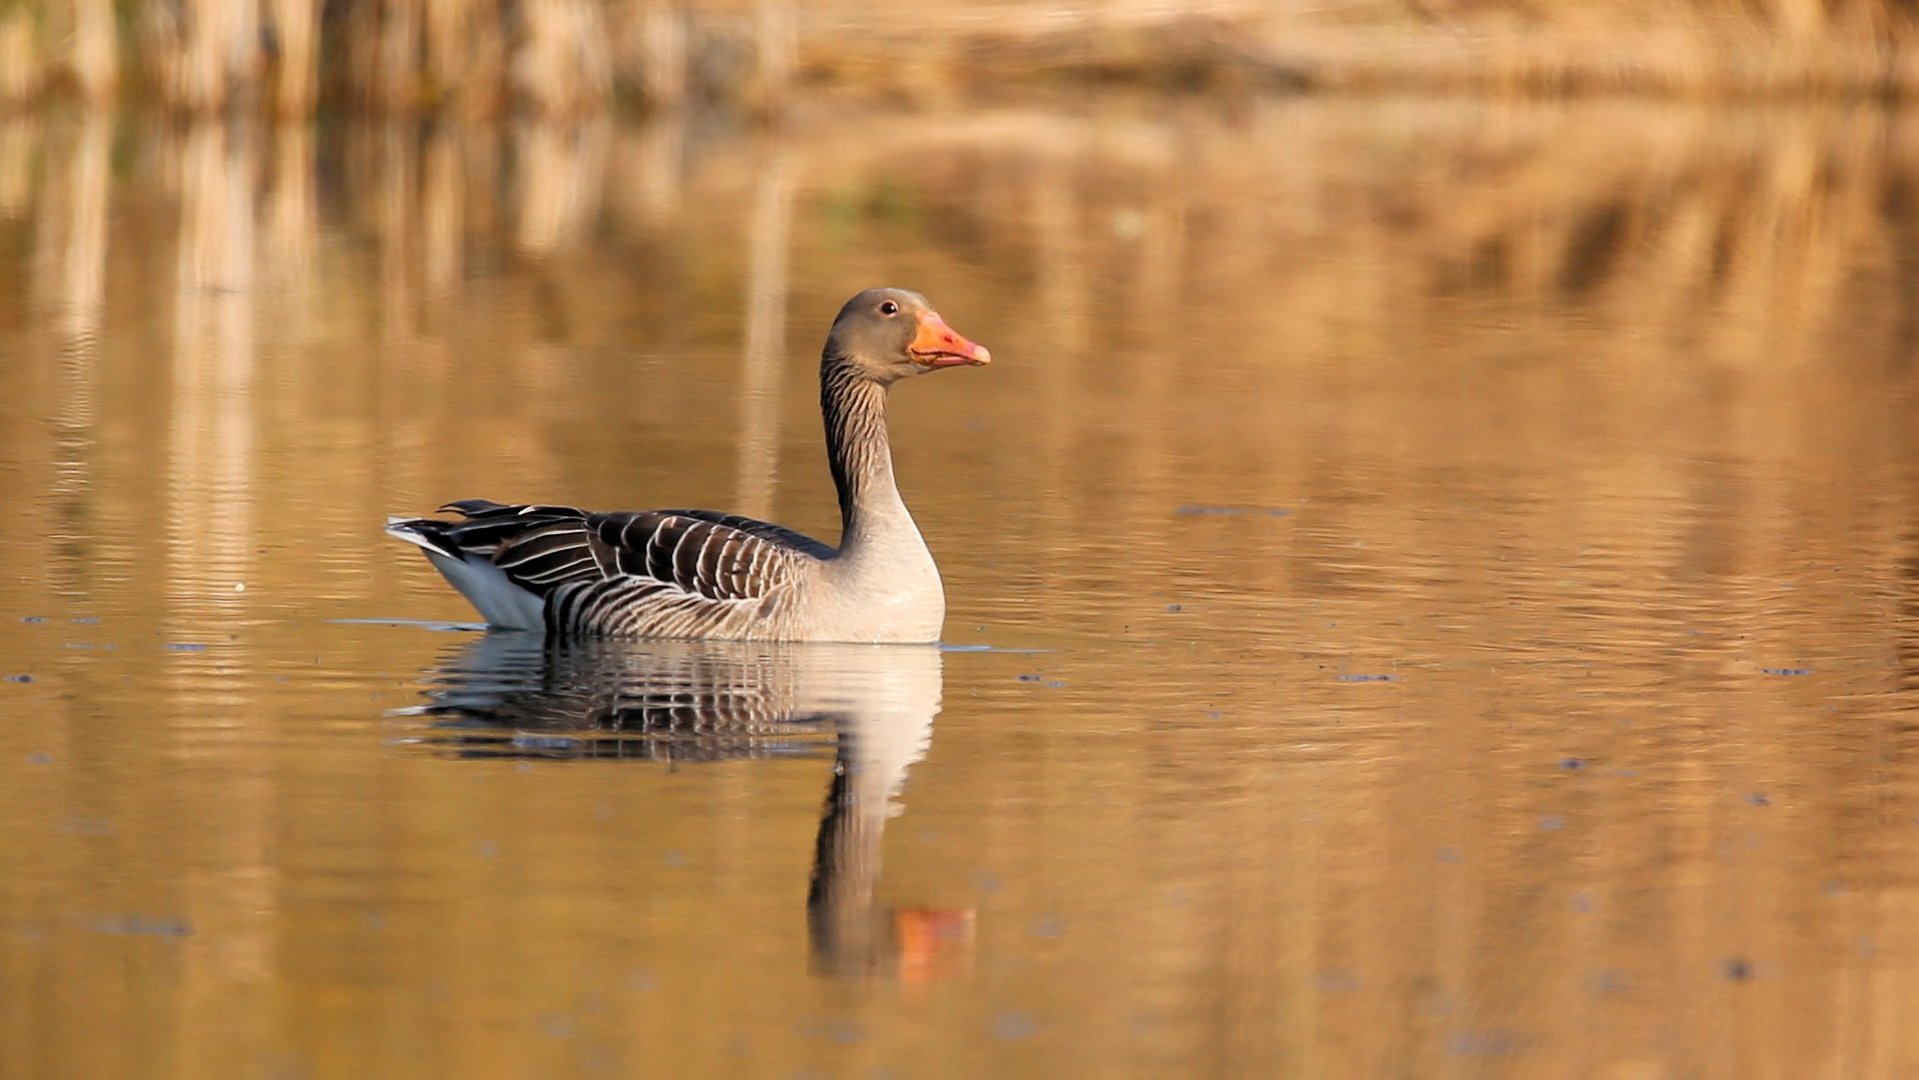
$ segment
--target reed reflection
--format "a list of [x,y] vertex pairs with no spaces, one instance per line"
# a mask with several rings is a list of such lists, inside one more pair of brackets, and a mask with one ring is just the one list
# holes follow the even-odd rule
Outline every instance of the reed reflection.
[[257,446],[255,388],[259,349],[255,278],[258,231],[254,204],[260,173],[259,132],[248,125],[196,124],[183,135],[181,211],[176,257],[169,453],[169,582],[177,611],[190,615],[221,614],[230,609],[249,575]]
[[972,944],[972,911],[881,905],[877,900],[885,823],[903,809],[897,801],[911,766],[926,756],[942,690],[941,654],[937,648],[677,642],[547,641],[536,635],[488,634],[450,651],[433,675],[429,703],[407,711],[433,720],[423,742],[463,757],[646,761],[682,765],[751,759],[832,756],[827,792],[817,832],[806,909],[813,968],[822,975],[895,977],[911,982],[936,978],[957,969]]

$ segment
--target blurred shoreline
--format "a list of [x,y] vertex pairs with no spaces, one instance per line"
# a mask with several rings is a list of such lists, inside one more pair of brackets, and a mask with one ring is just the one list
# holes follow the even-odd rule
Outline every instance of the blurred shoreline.
[[123,0],[23,0],[0,8],[0,109],[22,109],[54,98],[146,103],[187,112],[251,109],[292,118],[324,109],[474,117],[513,113],[576,115],[714,101],[760,115],[784,111],[796,98],[825,94],[938,106],[1009,88],[1133,86],[1175,91],[1339,93],[1418,90],[1518,96],[1629,94],[1710,98],[1901,98],[1919,88],[1919,13],[1898,2],[1825,3],[1820,0],[1633,0],[1526,5],[1480,0],[1207,1],[1182,5],[1149,0],[1049,5],[1018,0],[972,5],[919,5],[881,12],[839,0],[524,0],[195,0],[141,5]]

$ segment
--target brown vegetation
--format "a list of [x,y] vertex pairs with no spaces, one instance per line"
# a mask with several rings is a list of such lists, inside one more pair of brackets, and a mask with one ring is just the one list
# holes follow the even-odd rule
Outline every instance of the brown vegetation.
[[512,108],[558,115],[600,110],[617,98],[662,106],[696,94],[770,110],[802,83],[927,100],[1006,84],[1090,79],[1167,86],[1345,89],[1413,86],[1522,94],[1615,91],[1692,95],[1905,94],[1919,86],[1914,11],[1897,0],[1603,0],[1545,4],[1509,0],[1277,1],[1213,0],[1195,5],[1133,0],[1057,5],[1024,0],[879,8],[843,0],[339,0],[186,0],[173,4],[102,0],[15,0],[0,5],[0,104],[17,104],[62,91],[97,100],[128,90],[191,112],[252,103],[284,115],[307,115],[321,103],[383,111],[488,114]]

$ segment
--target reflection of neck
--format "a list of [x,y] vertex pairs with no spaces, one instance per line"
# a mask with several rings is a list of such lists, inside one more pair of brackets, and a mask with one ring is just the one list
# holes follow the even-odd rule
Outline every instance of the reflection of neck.
[[[814,864],[806,905],[815,969],[825,973],[852,975],[874,973],[897,957],[899,945],[891,912],[876,909],[875,894],[881,871],[883,832],[910,767],[927,752],[937,697],[929,701],[910,680],[891,681],[872,702],[879,707],[873,714],[855,710],[839,717],[834,768],[816,840]],[[915,657],[894,658],[904,676]]]
[[879,876],[888,793],[843,752],[838,756],[816,841],[814,867],[806,903],[815,964],[835,974],[856,974],[873,969],[891,949],[886,928],[875,909],[874,895]]
[[894,476],[886,419],[886,387],[860,373],[847,358],[828,353],[822,360],[821,396],[828,455],[842,514],[842,550],[903,519],[909,522]]

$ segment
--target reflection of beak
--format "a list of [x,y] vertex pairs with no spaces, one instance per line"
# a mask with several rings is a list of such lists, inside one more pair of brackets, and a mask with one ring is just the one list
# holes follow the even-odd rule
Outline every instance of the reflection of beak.
[[899,976],[908,985],[925,985],[969,967],[974,948],[975,930],[975,909],[905,908],[893,912],[899,944]]
[[918,315],[918,331],[913,341],[907,348],[912,361],[925,369],[965,365],[984,365],[990,363],[991,355],[988,349],[972,342],[951,329],[938,314],[930,311]]

